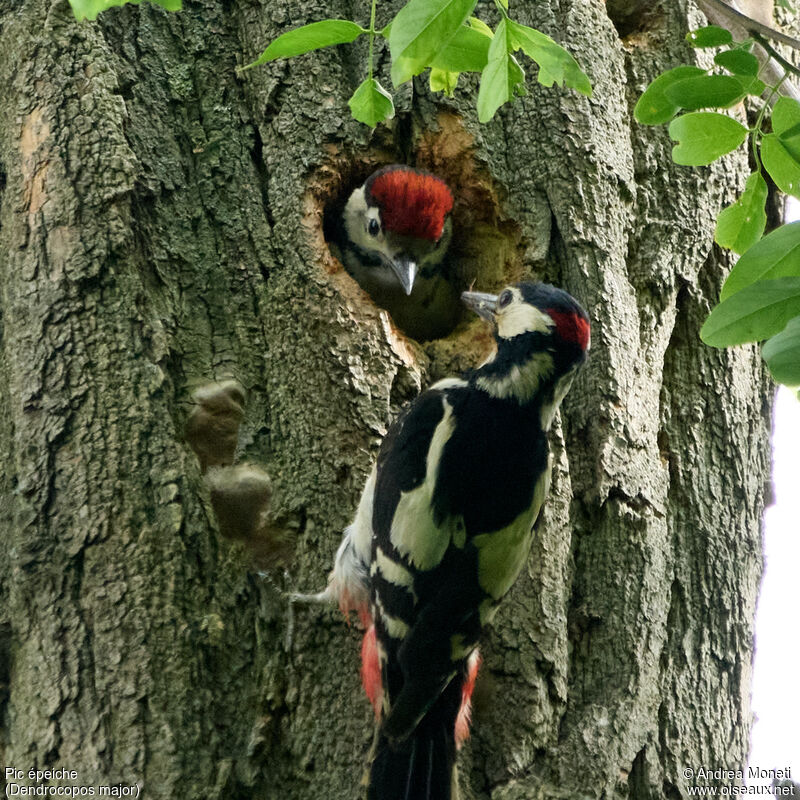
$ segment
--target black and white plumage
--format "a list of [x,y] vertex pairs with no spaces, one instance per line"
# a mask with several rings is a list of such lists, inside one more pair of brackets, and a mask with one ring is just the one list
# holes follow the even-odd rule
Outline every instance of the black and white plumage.
[[421,394],[388,430],[352,524],[346,531],[325,596],[360,611],[368,626],[362,650],[364,685],[376,709],[378,725],[368,780],[368,800],[454,800],[457,792],[455,770],[456,738],[466,735],[469,697],[477,668],[477,647],[482,628],[489,622],[525,564],[533,535],[533,527],[549,488],[550,462],[547,434],[554,415],[589,347],[589,322],[586,313],[568,293],[544,284],[523,283],[508,287],[498,296],[469,292],[461,295],[468,306],[494,323],[497,352],[490,360],[461,378],[443,379]]
[[420,340],[436,338],[452,330],[459,312],[458,296],[447,274],[445,259],[452,234],[453,197],[444,181],[430,173],[402,165],[390,165],[371,174],[364,184],[353,191],[343,210],[338,236],[342,260],[346,269],[379,306],[388,310],[394,321],[403,331]]

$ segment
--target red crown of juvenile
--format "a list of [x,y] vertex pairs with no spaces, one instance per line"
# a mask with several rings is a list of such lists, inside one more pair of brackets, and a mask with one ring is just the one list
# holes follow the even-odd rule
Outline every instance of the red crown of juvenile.
[[440,179],[432,174],[404,167],[390,167],[376,173],[366,182],[366,192],[371,201],[379,206],[384,227],[395,234],[412,236],[437,242],[442,234],[446,217],[453,208],[453,198],[446,184]]

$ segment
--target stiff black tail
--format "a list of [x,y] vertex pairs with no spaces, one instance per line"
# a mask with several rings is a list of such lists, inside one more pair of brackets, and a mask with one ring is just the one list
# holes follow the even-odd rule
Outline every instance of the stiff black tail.
[[426,716],[407,739],[399,743],[392,744],[382,733],[378,733],[369,775],[368,800],[458,800],[455,785],[455,746],[453,721],[439,716],[437,721]]

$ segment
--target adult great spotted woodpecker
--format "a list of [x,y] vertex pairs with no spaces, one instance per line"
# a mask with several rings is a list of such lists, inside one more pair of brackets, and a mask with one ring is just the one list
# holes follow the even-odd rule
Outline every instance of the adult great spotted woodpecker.
[[554,416],[589,348],[590,326],[587,314],[568,293],[545,284],[521,283],[506,288],[497,296],[473,292],[462,293],[465,304],[494,324],[496,354],[485,363],[460,378],[443,379],[421,394],[388,430],[362,495],[354,521],[345,532],[326,590],[314,599],[338,601],[343,610],[358,609],[367,628],[362,645],[362,679],[378,719],[367,783],[368,800],[454,800],[457,796],[455,758],[457,745],[468,733],[470,695],[478,669],[478,639],[527,561],[536,519],[548,491],[551,467],[547,434]]
[[388,311],[397,325],[410,336],[422,340],[437,338],[453,329],[460,309],[457,292],[447,277],[445,258],[452,234],[451,212],[454,200],[447,185],[435,175],[402,165],[390,165],[373,173],[362,186],[353,191],[344,208],[338,234],[343,263],[346,269],[377,304]]

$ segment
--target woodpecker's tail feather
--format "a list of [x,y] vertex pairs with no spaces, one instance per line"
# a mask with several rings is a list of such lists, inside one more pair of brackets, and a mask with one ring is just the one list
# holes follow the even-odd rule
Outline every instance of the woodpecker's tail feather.
[[429,724],[426,718],[405,741],[393,744],[379,732],[368,778],[367,800],[458,800],[458,794],[455,765],[455,742],[452,723],[446,724],[441,718],[437,723]]

